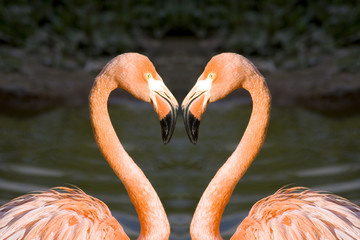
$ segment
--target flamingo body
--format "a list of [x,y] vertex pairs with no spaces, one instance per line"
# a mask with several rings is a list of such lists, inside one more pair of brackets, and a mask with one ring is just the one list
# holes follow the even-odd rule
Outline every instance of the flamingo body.
[[[140,100],[151,103],[159,117],[162,133],[163,142],[167,143],[170,139],[174,130],[178,105],[175,98],[165,85],[149,59],[141,54],[133,53],[126,53],[118,56],[111,60],[97,76],[89,96],[89,104],[90,116],[95,140],[108,163],[125,187],[138,215],[141,229],[138,240],[164,240],[169,238],[170,232],[170,226],[163,206],[156,192],[142,171],[124,149],[111,123],[107,108],[107,104],[110,93],[117,88],[121,88],[127,91]],[[107,206],[101,201],[86,194],[82,190],[65,188],[57,188],[42,193],[26,195],[13,200],[0,207],[0,239],[16,240],[24,239],[47,240],[60,239],[64,240],[83,239],[93,240],[124,239],[129,239],[120,225],[111,214]]]
[[[253,103],[253,108],[248,125],[236,149],[218,171],[207,187],[202,196],[195,211],[190,227],[190,234],[193,240],[217,240],[222,239],[219,228],[222,215],[236,185],[246,172],[258,154],[264,142],[270,118],[271,96],[265,80],[253,64],[243,56],[232,53],[223,53],[213,57],[207,65],[195,85],[185,98],[182,104],[184,122],[190,141],[196,143],[198,136],[198,131],[201,117],[209,103],[214,102],[223,98],[236,89],[243,88],[250,93]],[[360,239],[360,207],[341,197],[334,195],[321,193],[301,188],[292,188],[288,189],[281,189],[274,194],[256,203],[251,210],[249,214],[239,226],[231,239],[250,240],[337,240]]]
[[258,239],[281,240],[296,240],[300,239],[313,240],[337,240],[358,239],[360,235],[360,208],[348,200],[332,194],[321,193],[303,188],[296,187],[287,189],[281,189],[272,195],[257,202],[251,209],[248,216],[242,221],[231,239]]
[[23,240],[44,239],[81,240],[85,239],[91,240],[106,239],[129,239],[121,226],[111,214],[109,209],[102,201],[90,196],[78,189],[71,189],[62,187],[39,193],[24,195],[13,200],[1,207],[0,212],[0,233],[1,239]]

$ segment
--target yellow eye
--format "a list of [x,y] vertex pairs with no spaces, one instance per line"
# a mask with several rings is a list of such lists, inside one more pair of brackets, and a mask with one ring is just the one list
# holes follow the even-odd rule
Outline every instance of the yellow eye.
[[208,78],[213,79],[215,78],[216,74],[214,73],[209,73]]
[[145,77],[146,79],[150,79],[152,77],[151,73],[145,73]]

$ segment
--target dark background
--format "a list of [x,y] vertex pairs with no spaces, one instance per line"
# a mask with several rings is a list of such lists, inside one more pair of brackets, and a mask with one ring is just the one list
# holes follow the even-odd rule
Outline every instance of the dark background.
[[[101,155],[93,139],[87,106],[89,91],[96,76],[110,59],[123,52],[136,51],[148,56],[167,85],[180,103],[197,79],[212,56],[223,51],[237,52],[250,59],[265,77],[272,93],[273,105],[270,125],[266,141],[257,159],[236,188],[223,216],[221,230],[225,239],[229,238],[255,202],[284,186],[303,186],[340,195],[359,205],[360,199],[359,128],[360,114],[360,1],[260,1],[246,0],[238,1],[202,0],[162,1],[158,0],[86,1],[38,1],[12,0],[0,2],[0,202],[5,203],[18,196],[34,191],[73,184],[105,202],[130,236],[135,239],[140,230],[137,215],[124,188]],[[236,92],[220,103],[210,105],[202,120],[198,145],[193,145],[189,142],[180,116],[171,142],[163,147],[161,141],[160,126],[151,106],[128,100],[129,95],[122,92],[113,94],[110,103],[122,103],[109,107],[112,122],[125,148],[148,177],[162,200],[171,224],[171,240],[190,239],[189,226],[193,213],[202,193],[218,169],[234,149],[247,124],[252,104],[245,92]]]
[[[192,1],[188,0],[176,1],[132,1],[128,0],[118,1],[83,1],[75,0],[39,1],[32,3],[20,0],[1,2],[1,29],[0,41],[3,46],[20,47],[30,52],[42,54],[45,62],[51,66],[75,68],[75,63],[80,66],[84,64],[89,57],[112,56],[120,52],[141,50],[141,45],[136,41],[144,36],[161,40],[170,35],[185,36],[193,36],[199,39],[214,38],[224,38],[216,47],[216,50],[241,52],[243,54],[267,57],[273,59],[277,65],[288,68],[293,67],[305,67],[316,64],[317,56],[326,53],[330,53],[339,48],[359,47],[360,38],[360,9],[358,1],[301,1],[297,0],[283,1],[226,1],[208,0]],[[353,64],[359,64],[357,57],[354,50],[353,55]],[[68,57],[73,61],[73,65],[65,63]],[[287,64],[283,62],[291,59],[295,63]],[[345,70],[350,70],[358,65],[345,67]]]
[[0,112],[35,112],[65,104],[86,104],[86,97],[93,79],[108,60],[120,53],[131,51],[135,51],[148,55],[154,63],[165,82],[180,100],[182,99],[201,73],[203,68],[212,55],[226,50],[242,54],[254,61],[266,78],[275,97],[273,103],[281,105],[295,104],[325,112],[345,114],[356,112],[360,109],[360,82],[359,78],[360,60],[360,5],[358,1],[301,1],[297,0],[283,1],[253,1],[183,0],[173,1],[157,0],[129,1],[98,1],[64,0],[31,2],[23,0],[0,1]]

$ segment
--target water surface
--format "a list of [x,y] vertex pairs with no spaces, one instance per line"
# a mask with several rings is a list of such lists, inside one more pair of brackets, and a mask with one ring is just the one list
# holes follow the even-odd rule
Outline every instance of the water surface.
[[[33,117],[24,119],[5,116],[0,116],[0,204],[4,203],[15,197],[32,191],[41,190],[57,186],[68,186],[75,185],[106,203],[132,239],[139,235],[139,225],[135,211],[124,188],[101,155],[94,141],[88,115],[87,107],[55,110]],[[329,191],[347,198],[360,205],[360,131],[359,127],[360,115],[344,118],[329,118],[301,109],[273,109],[267,140],[259,155],[247,173],[237,186],[223,216],[221,227],[223,238],[229,238],[255,202],[286,185],[295,186],[304,186],[319,190]],[[172,141],[167,145],[162,145],[160,125],[151,106],[135,102],[110,107],[110,114],[115,128],[125,148],[149,178],[161,198],[171,223],[172,230],[171,239],[190,239],[188,232],[191,218],[199,198],[216,171],[220,167],[235,148],[247,124],[251,109],[231,102],[215,104],[209,107],[201,123],[198,144],[193,146],[188,140],[180,116]]]

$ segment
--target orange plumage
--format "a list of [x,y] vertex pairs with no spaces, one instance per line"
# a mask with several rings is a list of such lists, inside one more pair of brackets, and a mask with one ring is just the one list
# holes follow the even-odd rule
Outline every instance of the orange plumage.
[[[209,103],[214,102],[225,97],[231,92],[239,88],[244,88],[250,93],[253,103],[253,108],[249,123],[238,146],[226,162],[218,171],[204,192],[195,211],[190,227],[190,233],[193,240],[209,240],[222,239],[219,228],[222,215],[236,185],[248,169],[263,145],[265,138],[270,118],[271,96],[264,78],[252,63],[243,56],[232,53],[224,53],[213,57],[208,64],[193,88],[185,98],[182,104],[185,126],[190,139],[195,144],[201,117]],[[252,240],[315,240],[360,239],[360,207],[343,198],[329,194],[325,194],[302,188],[292,188],[288,189],[281,189],[274,194],[256,203],[252,208],[249,214],[239,226],[231,239]]]
[[[163,139],[165,143],[169,141],[174,129],[178,104],[172,94],[167,88],[151,62],[147,57],[134,53],[121,54],[109,62],[96,78],[89,97],[90,115],[95,139],[106,160],[124,185],[137,212],[141,228],[139,239],[168,239],[170,234],[170,226],[164,209],[156,192],[144,174],[123,148],[112,126],[107,109],[107,104],[110,93],[117,88],[122,88],[141,100],[152,103],[161,121]],[[20,239],[31,240],[35,239],[48,240],[54,239],[69,240],[82,240],[129,239],[121,226],[111,214],[107,206],[101,201],[86,194],[79,189],[61,188],[57,188],[39,193],[26,195],[15,199],[0,207],[0,239],[16,240]],[[157,104],[160,98],[161,103]]]

